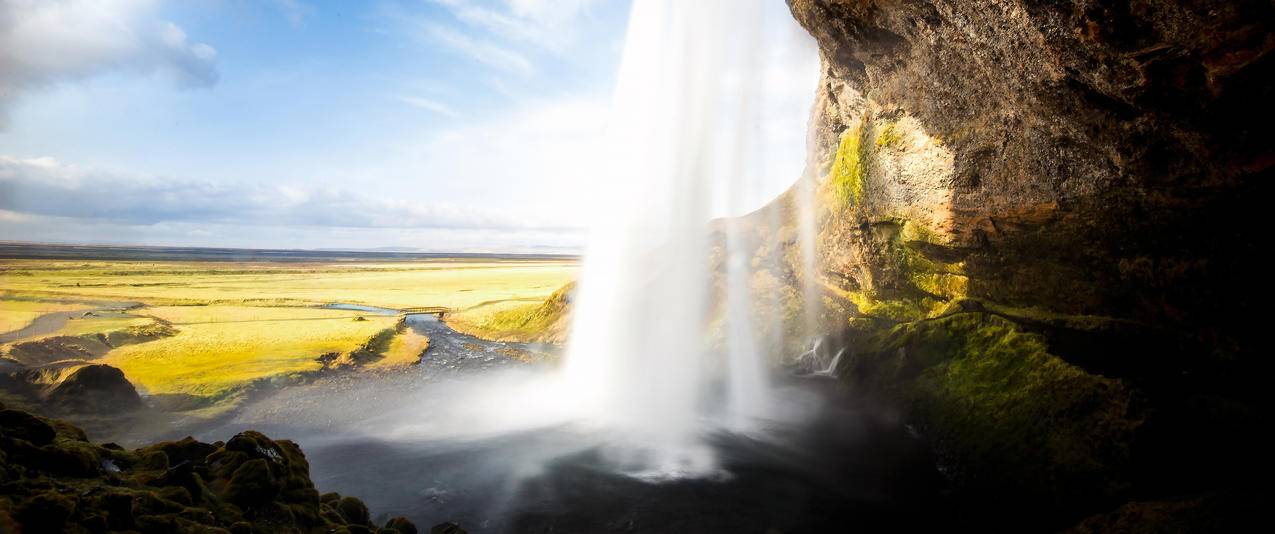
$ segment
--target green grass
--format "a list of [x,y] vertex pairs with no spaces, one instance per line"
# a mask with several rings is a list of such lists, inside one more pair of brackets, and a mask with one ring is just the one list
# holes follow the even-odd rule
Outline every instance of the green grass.
[[510,302],[486,304],[446,316],[448,324],[459,331],[478,337],[495,340],[528,342],[545,340],[556,341],[566,334],[562,330],[566,328],[564,316],[568,308],[567,301],[574,288],[574,284],[566,284],[540,303],[514,303]]
[[[576,276],[575,260],[440,260],[387,263],[266,263],[53,261],[0,260],[0,271],[4,273],[4,289],[9,293],[46,299],[75,298],[141,302],[152,305],[242,304],[268,306],[307,305],[343,302],[394,308],[433,306],[462,309],[489,302],[513,300],[542,300]],[[29,273],[15,277],[14,272]]]
[[[43,313],[91,307],[56,302],[77,299],[120,302],[141,302],[145,306],[128,312],[71,320],[53,335],[82,336],[117,333],[117,337],[163,326],[175,330],[172,336],[131,336],[99,361],[122,369],[130,381],[149,393],[191,395],[214,399],[229,399],[250,382],[315,370],[322,366],[314,358],[327,353],[359,353],[360,357],[382,355],[368,366],[386,368],[414,363],[430,340],[414,332],[394,330],[396,317],[365,315],[365,321],[354,320],[361,312],[321,309],[317,305],[339,302],[394,308],[425,307],[490,310],[541,302],[576,276],[574,260],[484,260],[432,259],[428,261],[297,263],[0,260],[5,299],[0,301],[0,316],[21,328]],[[524,333],[541,323],[524,323]]]
[[331,352],[347,353],[361,347],[380,332],[393,326],[395,317],[369,316],[363,321],[355,321],[356,312],[307,308],[258,308],[238,306],[207,306],[203,307],[160,307],[149,309],[148,313],[171,322],[178,331],[176,336],[114,349],[101,361],[121,369],[131,381],[151,393],[181,393],[201,396],[220,397],[254,380],[319,369],[320,365],[315,359],[318,355]]

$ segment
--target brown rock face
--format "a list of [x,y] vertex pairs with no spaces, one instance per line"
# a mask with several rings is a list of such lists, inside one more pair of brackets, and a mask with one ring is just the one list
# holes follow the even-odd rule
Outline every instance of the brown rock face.
[[[811,127],[809,161],[803,180],[771,206],[743,219],[766,272],[755,281],[765,298],[819,302],[816,318],[782,310],[788,332],[838,332],[824,350],[847,349],[837,373],[862,391],[893,398],[936,448],[956,486],[1043,512],[1057,528],[1134,498],[1157,501],[1254,487],[1251,474],[1271,466],[1244,434],[1266,424],[1263,378],[1271,372],[1257,325],[1266,290],[1257,270],[1264,230],[1256,223],[1272,193],[1275,147],[1266,133],[1275,111],[1275,6],[1264,1],[814,0],[788,0],[794,16],[818,40],[823,66]],[[812,213],[816,258],[801,259],[799,214]]]
[[[1253,312],[1247,253],[1255,249],[1258,231],[1251,222],[1269,185],[1275,151],[1265,132],[1273,117],[1271,79],[1275,72],[1274,7],[1264,1],[1116,2],[792,0],[792,13],[818,40],[825,66],[812,125],[811,177],[820,180],[836,169],[838,149],[857,143],[861,168],[854,207],[838,215],[846,227],[913,224],[918,231],[910,239],[933,245],[930,256],[944,254],[944,264],[960,263],[966,286],[961,295],[1070,313],[1115,316],[1179,328],[1237,349],[1248,343],[1245,332],[1229,327]],[[907,289],[906,273],[832,250],[826,266],[853,288]],[[881,240],[850,228],[836,241]],[[858,134],[858,142],[846,143],[848,133]]]

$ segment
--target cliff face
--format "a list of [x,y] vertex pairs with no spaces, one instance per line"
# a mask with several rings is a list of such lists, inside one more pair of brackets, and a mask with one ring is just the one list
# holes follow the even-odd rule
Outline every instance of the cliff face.
[[1252,251],[1257,231],[1250,223],[1275,157],[1266,129],[1272,118],[1270,74],[1275,70],[1275,38],[1270,31],[1275,9],[1267,2],[1228,2],[836,1],[793,0],[792,12],[818,40],[825,64],[813,124],[812,176],[833,176],[847,192],[848,209],[836,214],[848,229],[833,244],[864,237],[856,226],[893,225],[933,262],[960,265],[949,284],[915,283],[906,271],[850,257],[833,245],[826,264],[855,287],[876,292],[916,288],[940,296],[986,297],[1008,305],[1035,306],[1065,313],[1110,315],[1185,329],[1233,349],[1244,347],[1245,334],[1228,327],[1252,313],[1250,291],[1220,291],[1252,286],[1246,253]]
[[[1130,500],[1240,487],[1257,451],[1241,443],[1246,428],[1264,422],[1259,381],[1271,366],[1256,355],[1263,340],[1253,326],[1265,291],[1257,273],[1262,230],[1255,221],[1271,191],[1275,149],[1268,138],[1275,67],[1275,7],[1264,1],[1033,1],[789,0],[794,17],[817,38],[824,66],[811,125],[811,155],[804,180],[772,206],[748,218],[761,244],[758,255],[782,266],[771,270],[790,287],[813,287],[822,306],[819,325],[849,351],[839,368],[843,380],[899,400],[948,461],[948,472],[957,483],[977,490],[1010,493],[1075,518]],[[804,190],[813,200],[818,254],[814,280],[804,280],[797,264],[795,214]]]

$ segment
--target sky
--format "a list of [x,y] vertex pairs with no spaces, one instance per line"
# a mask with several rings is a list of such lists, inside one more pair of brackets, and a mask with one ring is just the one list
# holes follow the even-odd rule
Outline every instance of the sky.
[[[459,252],[579,252],[596,207],[589,205],[593,187],[606,173],[584,155],[603,137],[631,5],[622,0],[183,0],[0,0],[0,240],[45,242],[270,248],[411,249]],[[776,168],[761,196],[774,196],[799,176],[804,155],[804,129],[817,75],[817,57],[779,0],[766,8],[784,33],[766,51],[771,58],[764,82],[771,91]]]

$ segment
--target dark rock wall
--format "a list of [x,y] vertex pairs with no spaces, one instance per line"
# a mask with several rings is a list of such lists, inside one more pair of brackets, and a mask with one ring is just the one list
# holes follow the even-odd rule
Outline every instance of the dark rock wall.
[[[1259,270],[1266,241],[1260,220],[1271,193],[1275,148],[1268,135],[1275,68],[1275,6],[1265,1],[1035,1],[789,0],[793,15],[818,41],[824,66],[811,123],[811,155],[803,181],[767,209],[750,217],[764,258],[788,258],[778,270],[789,287],[817,287],[822,323],[850,353],[840,372],[848,383],[894,397],[952,463],[944,468],[960,486],[1033,500],[1065,521],[1136,499],[1251,489],[1253,473],[1270,468],[1244,434],[1266,423],[1263,378],[1270,375],[1261,328],[1267,291]],[[818,256],[814,280],[804,280],[797,263],[795,214],[804,190],[815,206]]]
[[[905,118],[916,119],[912,128],[951,157],[950,167],[917,178],[887,164],[896,155],[865,154],[867,200],[847,217],[861,223],[912,221],[961,262],[968,277],[967,295],[1070,313],[1112,315],[1188,329],[1215,342],[1243,346],[1247,333],[1227,327],[1258,310],[1251,290],[1256,272],[1246,252],[1257,252],[1257,218],[1275,154],[1266,131],[1271,121],[1275,7],[1264,1],[1233,2],[829,1],[793,0],[792,13],[817,38],[825,63],[815,116],[811,176],[827,176],[845,133],[866,124],[879,142],[882,128]],[[873,147],[868,152],[919,152],[907,143],[898,149]],[[854,277],[854,265],[829,265]]]

